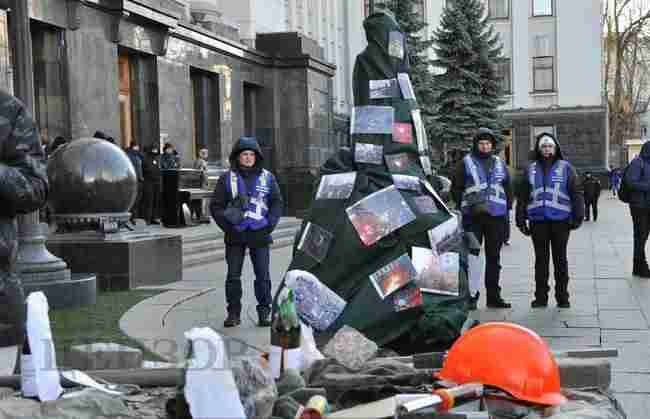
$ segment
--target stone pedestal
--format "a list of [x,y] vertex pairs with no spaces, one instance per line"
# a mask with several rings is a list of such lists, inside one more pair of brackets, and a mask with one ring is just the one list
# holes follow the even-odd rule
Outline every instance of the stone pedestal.
[[137,231],[112,234],[105,234],[93,232],[67,233],[53,234],[46,243],[51,252],[65,260],[73,273],[78,272],[94,272],[97,277],[99,289],[103,291],[110,290],[126,290],[144,286],[162,285],[182,280],[182,239],[180,235],[158,234]]

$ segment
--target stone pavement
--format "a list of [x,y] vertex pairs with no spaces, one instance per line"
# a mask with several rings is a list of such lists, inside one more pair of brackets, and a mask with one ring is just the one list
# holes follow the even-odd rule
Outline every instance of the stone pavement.
[[[585,223],[582,228],[572,234],[569,245],[571,309],[557,309],[551,294],[548,309],[531,309],[534,258],[531,240],[520,234],[513,225],[512,245],[503,249],[502,256],[502,285],[504,297],[514,303],[511,310],[489,310],[484,308],[484,300],[480,301],[479,309],[471,315],[482,321],[511,321],[533,329],[547,340],[553,349],[567,349],[597,347],[615,348],[619,349],[619,358],[613,360],[613,387],[631,419],[645,418],[650,405],[650,281],[631,276],[632,260],[632,224],[627,207],[605,193],[600,202],[600,217],[597,223]],[[166,359],[177,360],[182,356],[183,332],[194,326],[210,326],[226,336],[232,336],[264,349],[268,343],[269,330],[255,327],[256,315],[252,284],[253,272],[248,261],[244,271],[244,298],[248,311],[243,314],[243,327],[232,329],[222,329],[225,312],[224,292],[225,264],[220,263],[184,272],[184,280],[166,287],[169,291],[142,302],[125,314],[120,324],[123,331]],[[291,248],[272,251],[272,279],[275,287],[279,283],[291,258]],[[228,348],[232,355],[253,351],[234,341],[230,341]]]

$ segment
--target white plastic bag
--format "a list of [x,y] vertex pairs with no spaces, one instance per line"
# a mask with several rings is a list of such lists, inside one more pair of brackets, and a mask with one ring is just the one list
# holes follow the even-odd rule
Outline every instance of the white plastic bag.
[[48,313],[49,307],[46,296],[41,291],[32,293],[26,298],[27,308],[27,332],[29,345],[31,350],[35,377],[34,378],[38,396],[41,401],[50,401],[58,399],[63,390],[60,384],[60,378],[56,362],[56,357],[50,325],[49,317]]
[[188,361],[184,394],[189,405],[192,418],[227,418],[231,419],[246,418],[234,378],[231,370],[227,369],[228,361],[224,343],[220,335],[209,328],[194,328],[185,333],[185,338],[191,341],[192,349],[192,356]]
[[306,371],[315,361],[321,360],[325,358],[321,352],[318,349],[315,342],[313,334],[313,329],[307,325],[301,322],[301,348],[303,356],[303,361],[301,369],[302,371]]

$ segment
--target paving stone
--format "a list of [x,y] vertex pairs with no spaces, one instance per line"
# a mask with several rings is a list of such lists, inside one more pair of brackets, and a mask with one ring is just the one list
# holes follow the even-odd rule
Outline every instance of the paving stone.
[[647,394],[650,390],[650,374],[646,373],[629,373],[617,372],[615,371],[612,375],[612,388],[615,392],[628,393],[643,393]]
[[577,328],[555,327],[544,327],[546,328],[541,328],[535,331],[541,336],[550,338],[573,337],[591,337],[595,339],[599,339],[601,332],[599,328]]
[[599,314],[600,324],[603,329],[648,329],[648,325],[641,311],[639,310],[634,311],[620,310],[600,310]]
[[601,347],[600,340],[599,338],[586,336],[587,337],[572,337],[550,338],[543,338],[553,350],[569,350],[584,349],[597,347]]
[[64,358],[65,358],[64,364],[68,367],[75,369],[84,370],[121,369],[127,369],[140,368],[143,360],[142,350],[115,343],[100,343],[72,346],[69,351],[65,352]]
[[192,295],[195,291],[169,291],[157,295],[151,298],[148,304],[155,305],[171,305]]
[[650,408],[650,394],[628,393],[616,393],[614,397],[618,400],[627,416],[627,419],[647,419]]
[[601,322],[598,317],[584,316],[577,316],[573,318],[563,321],[566,327],[571,328],[590,328],[601,327]]
[[618,343],[615,345],[610,345],[604,344],[603,347],[612,346],[619,350],[619,356],[616,358],[611,358],[612,367],[615,372],[628,372],[637,373],[641,372],[646,373],[650,373],[650,347],[648,344],[632,343]]
[[602,330],[601,334],[603,346],[608,344],[613,345],[619,344],[642,343],[650,346],[650,330],[643,331],[641,330],[614,330],[611,329],[607,330]]
[[560,372],[560,382],[562,387],[569,388],[578,388],[597,387],[603,390],[607,390],[610,386],[612,380],[611,367],[609,361],[601,359],[591,359],[561,358],[556,358]]

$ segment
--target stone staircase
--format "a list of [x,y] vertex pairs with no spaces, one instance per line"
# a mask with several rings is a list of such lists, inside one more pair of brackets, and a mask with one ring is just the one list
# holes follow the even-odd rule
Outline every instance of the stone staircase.
[[[221,261],[225,259],[225,245],[223,241],[223,232],[215,226],[207,231],[204,230],[195,234],[183,234],[183,268],[186,269],[210,264]],[[295,218],[283,217],[272,235],[274,242],[271,246],[273,248],[281,248],[293,245],[295,235],[301,225],[301,219]]]

